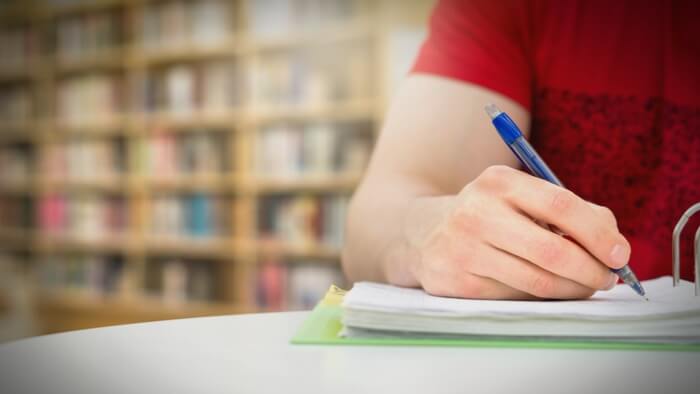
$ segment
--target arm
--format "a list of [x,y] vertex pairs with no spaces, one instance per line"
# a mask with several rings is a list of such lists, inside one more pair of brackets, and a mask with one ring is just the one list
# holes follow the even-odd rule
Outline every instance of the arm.
[[[343,251],[343,267],[349,279],[383,281],[404,286],[421,286],[433,294],[479,298],[525,298],[533,296],[559,298],[587,297],[596,290],[614,285],[614,277],[605,266],[623,266],[629,254],[629,246],[618,230],[610,211],[585,202],[571,193],[511,168],[517,166],[516,159],[499,138],[483,111],[485,105],[492,102],[503,108],[528,133],[529,115],[525,109],[511,100],[485,88],[431,76],[413,75],[407,79],[393,102],[366,175],[352,200],[348,217],[346,246]],[[582,247],[539,227],[530,217],[553,224],[570,234]]]

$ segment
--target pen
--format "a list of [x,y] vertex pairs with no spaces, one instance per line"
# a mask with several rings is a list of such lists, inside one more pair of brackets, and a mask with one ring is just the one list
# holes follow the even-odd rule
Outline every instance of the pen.
[[[524,137],[516,124],[507,114],[503,112],[493,104],[485,106],[485,110],[492,120],[492,123],[506,144],[515,155],[532,174],[540,178],[550,182],[561,187],[565,187],[562,183],[537,153]],[[623,267],[618,269],[610,268],[611,271],[616,274],[640,296],[645,296],[645,291],[628,264]]]

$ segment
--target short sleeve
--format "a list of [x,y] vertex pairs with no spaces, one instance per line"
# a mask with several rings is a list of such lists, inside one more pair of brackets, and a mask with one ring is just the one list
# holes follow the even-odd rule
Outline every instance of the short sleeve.
[[515,0],[494,1],[490,0],[441,0],[434,9],[430,20],[428,37],[421,47],[416,61],[412,69],[412,73],[424,73],[442,76],[476,84],[503,94],[524,106],[527,110],[531,110],[532,84],[531,39],[528,4]]

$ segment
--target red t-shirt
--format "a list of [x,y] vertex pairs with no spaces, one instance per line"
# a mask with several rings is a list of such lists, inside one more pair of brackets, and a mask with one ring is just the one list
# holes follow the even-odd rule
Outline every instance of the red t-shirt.
[[[540,154],[567,187],[585,199],[611,208],[616,214],[621,232],[630,240],[632,247],[631,266],[641,280],[671,274],[671,236],[674,225],[686,209],[700,200],[700,22],[700,1],[561,1],[475,1],[440,1],[431,18],[429,35],[420,52],[412,72],[435,74],[480,85],[510,97],[531,111],[531,141]],[[692,238],[700,223],[700,218],[695,217],[687,224],[682,241],[682,276],[692,281]]]

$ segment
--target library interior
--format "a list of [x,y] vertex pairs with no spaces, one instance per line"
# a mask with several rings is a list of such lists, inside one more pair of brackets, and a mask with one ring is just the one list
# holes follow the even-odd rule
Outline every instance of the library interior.
[[365,168],[393,91],[408,70],[425,35],[432,0],[9,0],[0,3],[0,342],[37,335],[110,325],[200,316],[311,309],[332,283],[343,287],[344,281],[339,261],[347,203]]

